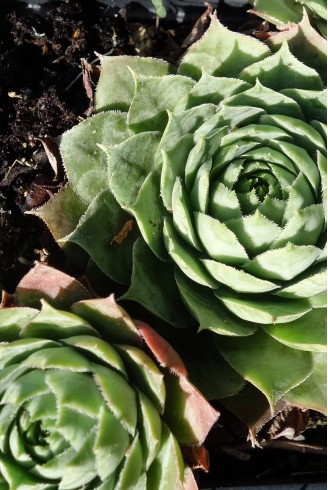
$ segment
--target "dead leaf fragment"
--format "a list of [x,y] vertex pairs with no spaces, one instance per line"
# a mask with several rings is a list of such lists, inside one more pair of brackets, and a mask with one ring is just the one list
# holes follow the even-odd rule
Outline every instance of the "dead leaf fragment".
[[210,464],[208,451],[206,449],[203,445],[200,446],[183,446],[182,449],[183,457],[186,462],[190,468],[194,470],[196,469],[200,469],[208,474],[209,468],[209,464]]
[[123,226],[122,228],[117,235],[116,234],[109,244],[112,246],[117,246],[122,245],[123,241],[124,242],[128,235],[132,230],[134,225],[134,221],[132,220],[128,220]]

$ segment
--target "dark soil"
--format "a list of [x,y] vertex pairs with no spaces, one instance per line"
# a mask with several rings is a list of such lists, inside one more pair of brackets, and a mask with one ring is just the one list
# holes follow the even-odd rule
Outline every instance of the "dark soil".
[[96,61],[96,53],[157,55],[174,63],[183,51],[180,47],[191,26],[176,30],[162,27],[156,28],[154,21],[149,25],[128,22],[125,11],[110,9],[95,1],[84,0],[72,1],[51,1],[38,9],[27,8],[26,4],[18,2],[0,2],[0,286],[12,293],[20,279],[40,256],[44,248],[51,253],[50,260],[58,261],[60,252],[42,223],[24,212],[44,203],[63,182],[56,181],[40,140],[48,136],[56,137],[86,117],[89,101],[84,91],[81,74],[81,57],[89,63]]
[[[30,9],[25,3],[0,0],[0,286],[11,294],[20,280],[36,260],[45,260],[69,273],[79,273],[67,260],[41,221],[25,212],[46,202],[64,183],[64,176],[55,175],[47,157],[41,140],[59,135],[87,116],[90,104],[83,85],[81,73],[81,57],[91,64],[96,61],[95,53],[132,54],[160,57],[175,63],[190,42],[200,35],[207,21],[205,17],[189,38],[193,25],[204,9],[190,9],[183,27],[172,20],[161,21],[157,27],[155,17],[144,11],[146,21],[141,22],[142,11],[134,6],[131,10],[110,9],[96,1],[86,0],[50,1],[38,9]],[[325,428],[305,431],[306,439],[296,448],[286,439],[264,443],[265,449],[252,449],[246,441],[246,429],[223,410],[219,425],[206,443],[210,452],[211,472],[200,477],[200,487],[230,485],[234,488],[247,482],[267,485],[279,481],[290,482],[324,481],[325,461],[324,453],[325,439]],[[258,26],[244,11],[223,8],[218,14],[230,28],[247,32]],[[315,421],[318,415],[312,412],[307,414],[311,421]],[[262,436],[268,438],[268,426]]]

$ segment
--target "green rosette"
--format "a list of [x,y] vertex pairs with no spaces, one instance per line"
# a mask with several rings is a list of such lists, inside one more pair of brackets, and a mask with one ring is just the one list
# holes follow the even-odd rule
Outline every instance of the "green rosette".
[[[181,446],[202,443],[218,415],[190,382],[182,361],[170,345],[145,323],[133,321],[116,303],[113,295],[103,299],[82,299],[64,310],[51,306],[64,296],[71,303],[69,289],[78,285],[70,277],[39,264],[21,283],[17,292],[19,306],[0,309],[0,490],[52,489],[67,490],[114,490],[197,489],[192,472],[184,463]],[[41,308],[32,308],[30,304],[40,303],[40,296],[46,296],[48,301],[41,299]],[[40,279],[47,275],[47,284]],[[34,284],[37,276],[39,285]],[[59,292],[58,281],[62,284]]]

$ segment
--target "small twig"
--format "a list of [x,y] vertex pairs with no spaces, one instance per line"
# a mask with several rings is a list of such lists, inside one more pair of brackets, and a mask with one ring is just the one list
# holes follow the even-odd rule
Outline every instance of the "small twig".
[[[68,91],[79,79],[81,76],[82,78],[83,73],[82,72],[78,74],[73,80],[64,90],[64,92]],[[105,55],[102,56],[106,56],[111,55],[114,50],[114,48],[111,49],[111,50],[103,54]],[[92,61],[91,60],[90,65],[92,65],[99,61],[99,56]]]
[[304,453],[309,454],[316,454],[327,455],[327,448],[324,446],[322,446],[300,442],[292,441],[282,439],[280,440],[267,441],[260,443],[261,447],[266,448],[282,449],[292,451]]
[[[327,454],[327,448],[323,446],[316,445],[282,439],[278,440],[266,441],[259,442],[259,447],[263,449],[279,449],[298,452],[305,454],[314,454],[323,455],[323,456]],[[217,448],[219,452],[230,452],[232,455],[232,451],[236,454],[241,453],[250,452],[254,450],[249,442],[241,442],[235,444],[218,446]]]

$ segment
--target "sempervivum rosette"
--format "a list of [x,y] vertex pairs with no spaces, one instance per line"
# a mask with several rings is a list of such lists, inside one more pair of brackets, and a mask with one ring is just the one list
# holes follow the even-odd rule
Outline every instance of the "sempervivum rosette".
[[[0,486],[2,490],[27,489],[122,489],[197,489],[191,471],[186,470],[178,441],[187,444],[200,444],[217,418],[217,414],[189,381],[182,361],[169,344],[147,325],[142,322],[134,322],[116,303],[111,295],[104,299],[88,299],[73,303],[70,312],[55,308],[42,299],[42,310],[23,306],[0,309]],[[33,304],[42,296],[51,301],[71,302],[73,293],[81,293],[81,286],[66,275],[40,265],[23,280],[18,289],[18,297],[23,304]]]
[[[215,340],[222,355],[232,368],[262,391],[272,405],[283,395],[310,377],[316,369],[314,361],[325,348],[323,306],[325,295],[325,266],[324,262],[326,161],[325,130],[325,95],[322,78],[314,68],[306,65],[291,53],[286,41],[274,55],[261,41],[228,31],[213,16],[211,25],[201,40],[193,45],[183,58],[177,71],[163,61],[133,57],[104,57],[96,97],[98,114],[61,136],[61,150],[70,185],[38,212],[72,255],[72,244],[87,251],[92,260],[89,269],[95,265],[114,280],[131,286],[123,298],[137,301],[167,322],[180,326],[187,322],[180,297],[202,329],[208,329],[216,333]],[[306,59],[315,58],[315,49],[309,42],[304,49]],[[59,211],[65,211],[66,222],[58,222]],[[69,211],[73,204],[80,203],[74,215]],[[316,32],[322,49],[324,41]],[[308,33],[312,28],[305,17]],[[293,367],[289,371],[281,360]],[[264,360],[269,366],[262,370]],[[304,404],[318,406],[307,400]]]

